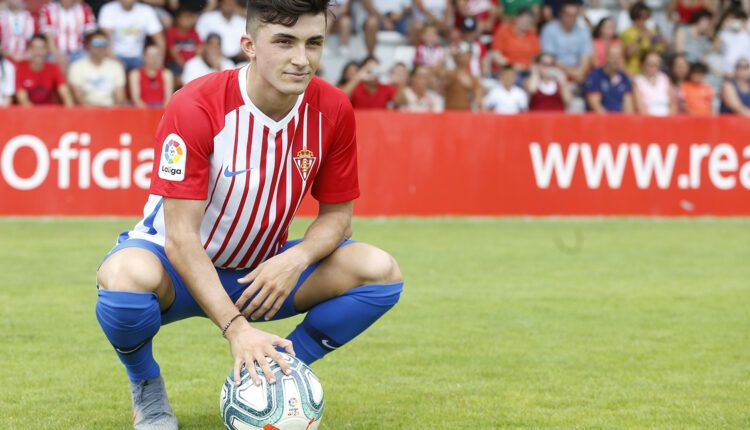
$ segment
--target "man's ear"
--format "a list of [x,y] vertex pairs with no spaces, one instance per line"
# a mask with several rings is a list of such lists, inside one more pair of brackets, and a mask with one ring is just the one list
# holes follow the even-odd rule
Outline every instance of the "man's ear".
[[254,38],[252,34],[247,33],[242,35],[241,40],[241,49],[245,54],[251,61],[255,59],[256,55],[256,44]]

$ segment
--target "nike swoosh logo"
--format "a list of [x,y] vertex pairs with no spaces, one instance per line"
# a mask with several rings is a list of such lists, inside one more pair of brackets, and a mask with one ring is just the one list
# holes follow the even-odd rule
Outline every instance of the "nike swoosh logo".
[[252,169],[250,168],[244,170],[234,171],[230,171],[228,166],[226,166],[224,173],[225,178],[226,177],[232,177],[243,174],[248,172]]
[[323,339],[321,342],[325,347],[330,349],[333,350],[337,349],[339,347],[331,345],[330,345],[328,340],[327,339]]

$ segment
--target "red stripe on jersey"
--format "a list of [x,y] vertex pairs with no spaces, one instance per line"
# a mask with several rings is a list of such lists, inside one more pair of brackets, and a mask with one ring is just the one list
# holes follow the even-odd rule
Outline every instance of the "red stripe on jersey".
[[219,169],[216,176],[214,186],[212,190],[204,211],[204,215],[207,212],[213,200],[213,197],[220,179],[222,173],[221,169]]
[[266,248],[264,252],[258,254],[259,260],[254,264],[258,264],[268,258],[269,254],[275,255],[278,249],[276,241],[279,234],[279,230],[289,209],[288,205],[292,202],[287,203],[286,192],[287,182],[284,177],[287,173],[292,168],[289,162],[291,152],[295,138],[296,129],[295,124],[291,122],[287,127],[287,136],[291,136],[288,140],[287,152],[284,155],[281,161],[281,166],[279,172],[279,180],[275,194],[278,198],[276,202],[275,212],[277,216],[273,224],[269,226],[269,230],[272,234],[267,237],[268,244],[260,244]]
[[[269,197],[266,203],[265,213],[261,222],[260,228],[246,254],[240,263],[241,268],[255,253],[256,257],[248,267],[254,267],[259,264],[258,257],[262,257],[264,249],[260,240],[262,238],[264,243],[268,233],[260,234],[267,231],[268,225],[270,221],[271,211],[271,206],[275,198],[281,171],[281,165],[286,158],[280,156],[279,152],[283,150],[282,145],[282,133],[278,132],[276,136],[276,145],[274,157],[276,168],[269,191]],[[287,151],[292,146],[288,145]]]
[[[219,258],[230,242],[235,229],[242,215],[249,190],[251,180],[248,176],[245,179],[245,185],[241,199],[238,207],[238,211],[235,215],[232,223],[221,246],[215,254],[212,260],[215,263]],[[246,154],[246,160],[245,169],[250,168],[251,158],[252,151],[250,145],[247,145]],[[252,115],[248,115],[250,120],[249,123],[249,135],[251,134],[254,126],[254,119]]]
[[[231,198],[233,186],[236,178],[232,175],[229,188],[220,212],[208,237],[203,247],[207,249],[220,223],[229,201]],[[232,169],[236,172],[236,157],[238,144],[239,124],[239,109],[235,109],[235,135],[234,140],[233,163]]]
[[[226,265],[231,263],[237,255],[247,240],[253,229],[252,227],[258,210],[261,197],[262,189],[259,189],[255,199],[247,227],[243,233],[242,237],[232,253],[226,261]],[[261,149],[261,161],[259,169],[259,184],[264,183],[266,167],[266,154],[268,147],[268,136],[270,131],[267,126],[263,126]],[[248,135],[248,139],[252,139],[252,128],[251,131]],[[250,146],[250,142],[248,142],[248,147]]]

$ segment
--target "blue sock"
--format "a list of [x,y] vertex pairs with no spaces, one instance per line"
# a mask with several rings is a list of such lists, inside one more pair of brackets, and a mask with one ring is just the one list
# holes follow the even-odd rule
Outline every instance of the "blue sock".
[[368,285],[355,288],[340,296],[326,301],[315,306],[309,311],[304,319],[287,338],[292,341],[297,357],[308,365],[321,358],[326,354],[340,347],[361,333],[383,315],[397,303],[403,288],[403,282],[381,285]]
[[114,348],[125,367],[130,380],[134,382],[141,380],[154,378],[160,376],[160,369],[153,357],[152,350],[152,338],[158,331],[161,325],[161,315],[157,296],[153,293],[139,293],[103,290],[99,289],[96,307],[96,316],[105,334]]

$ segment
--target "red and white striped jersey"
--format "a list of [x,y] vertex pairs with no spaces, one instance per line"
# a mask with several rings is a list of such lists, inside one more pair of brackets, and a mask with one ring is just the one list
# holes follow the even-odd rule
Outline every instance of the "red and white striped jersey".
[[145,239],[163,245],[165,241],[163,197],[199,200],[205,200],[205,210],[200,230],[203,246],[216,267],[235,269],[251,268],[277,253],[286,240],[288,227],[307,190],[320,202],[335,203],[350,201],[359,196],[354,112],[344,92],[315,77],[286,117],[277,122],[269,118],[252,103],[247,92],[247,67],[214,73],[191,82],[175,94],[169,104],[158,128],[154,167],[151,180],[150,196],[144,210],[144,218],[126,237]]
[[35,29],[35,25],[34,20],[30,12],[25,10],[16,11],[6,10],[0,10],[0,37],[3,54],[8,57],[17,58],[25,58],[28,41],[34,35]]
[[41,9],[39,19],[41,32],[53,34],[59,50],[64,53],[68,54],[84,50],[84,35],[96,29],[96,22],[91,8],[83,2],[74,4],[68,9],[63,8],[58,2],[51,2],[44,5]]

